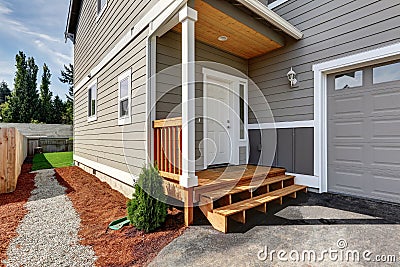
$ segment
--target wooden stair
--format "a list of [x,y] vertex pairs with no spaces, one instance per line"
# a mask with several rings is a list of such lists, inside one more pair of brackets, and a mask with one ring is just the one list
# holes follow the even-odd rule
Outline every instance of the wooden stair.
[[200,194],[200,208],[215,229],[225,233],[228,231],[228,217],[234,220],[246,224],[246,212],[253,209],[266,213],[268,204],[272,202],[277,202],[282,206],[283,198],[287,196],[293,198],[297,198],[297,192],[307,192],[307,186],[297,185],[294,182],[295,177],[288,175],[280,175],[253,182],[248,180],[240,181],[237,185],[232,188],[220,188],[216,190]]

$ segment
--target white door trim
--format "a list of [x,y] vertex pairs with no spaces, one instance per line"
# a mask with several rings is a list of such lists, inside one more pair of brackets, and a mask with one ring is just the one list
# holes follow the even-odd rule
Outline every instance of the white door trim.
[[[207,117],[207,103],[206,99],[207,93],[207,77],[212,77],[218,80],[223,80],[227,81],[233,85],[233,87],[239,89],[239,85],[242,84],[245,86],[244,99],[245,97],[245,111],[247,110],[248,102],[248,83],[247,79],[214,70],[206,68],[202,68],[203,78],[203,117]],[[239,147],[246,147],[246,163],[249,157],[249,153],[248,130],[248,112],[245,112],[244,119],[245,139],[239,141],[239,134],[235,134],[233,140],[232,148],[235,148],[236,152],[232,155],[234,156],[231,163],[235,164],[239,164]],[[203,168],[206,169],[208,164],[207,157],[207,147],[205,144],[203,147],[203,157],[204,155],[203,164]],[[203,120],[203,139],[206,139],[208,136],[208,131],[207,120]],[[233,127],[238,127],[237,123],[233,122]]]
[[390,61],[400,59],[400,43],[395,44],[345,57],[313,65],[314,77],[314,119],[315,123],[314,132],[314,168],[315,176],[319,177],[320,192],[328,192],[328,165],[327,161],[328,157],[327,122],[327,75],[334,73],[344,71],[356,68]]

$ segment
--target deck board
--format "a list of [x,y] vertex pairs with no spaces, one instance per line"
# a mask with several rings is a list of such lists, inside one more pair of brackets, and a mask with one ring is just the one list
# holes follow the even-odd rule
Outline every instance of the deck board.
[[216,184],[228,182],[235,180],[246,179],[251,179],[255,177],[262,177],[264,178],[269,177],[273,177],[282,174],[284,174],[285,170],[280,168],[275,168],[262,166],[248,165],[241,165],[237,166],[231,166],[212,169],[203,170],[195,173],[198,177],[198,186],[200,187],[211,184]]
[[219,208],[214,210],[214,212],[223,216],[229,216],[245,210],[247,210],[275,200],[280,199],[280,198],[305,189],[308,188],[305,186],[297,185],[293,185],[288,187],[271,192],[254,198],[249,199]]

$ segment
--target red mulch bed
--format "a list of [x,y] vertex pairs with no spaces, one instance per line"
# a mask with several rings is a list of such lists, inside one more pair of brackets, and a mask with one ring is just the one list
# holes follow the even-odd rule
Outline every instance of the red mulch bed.
[[13,238],[17,236],[16,230],[20,222],[27,213],[27,211],[24,206],[30,196],[31,192],[35,188],[34,182],[35,174],[30,174],[32,164],[23,164],[20,176],[19,176],[16,189],[13,193],[5,194],[0,194],[0,266],[4,266],[1,262],[6,258],[6,254],[8,246],[10,242]]
[[89,174],[77,167],[56,168],[56,175],[59,182],[66,187],[68,195],[81,218],[81,228],[78,235],[82,238],[81,244],[92,246],[98,258],[96,262],[96,266],[143,266],[149,263],[160,251],[163,248],[182,233],[184,229],[184,221],[182,212],[175,210],[171,211],[164,226],[156,232],[147,234],[137,230],[132,226],[125,227],[120,231],[110,231],[106,232],[108,225],[113,220],[126,216],[126,204],[127,200],[123,195],[116,191],[111,189],[108,184],[102,182],[94,176]]

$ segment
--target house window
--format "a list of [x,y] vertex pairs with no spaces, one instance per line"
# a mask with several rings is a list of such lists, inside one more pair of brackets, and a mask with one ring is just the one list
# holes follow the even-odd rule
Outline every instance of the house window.
[[118,77],[118,96],[119,94],[118,101],[118,123],[119,125],[123,125],[131,123],[131,70],[129,70]]
[[94,83],[88,87],[88,121],[93,121],[97,120],[97,83]]
[[339,90],[357,87],[359,87],[363,85],[363,71],[352,71],[354,72],[349,72],[344,74],[336,75],[335,78],[335,90]]
[[107,5],[107,0],[97,0],[97,11],[98,17],[100,17],[104,10]]
[[392,64],[391,64],[373,68],[373,83],[376,84],[388,82],[396,81],[400,80],[400,62]]

